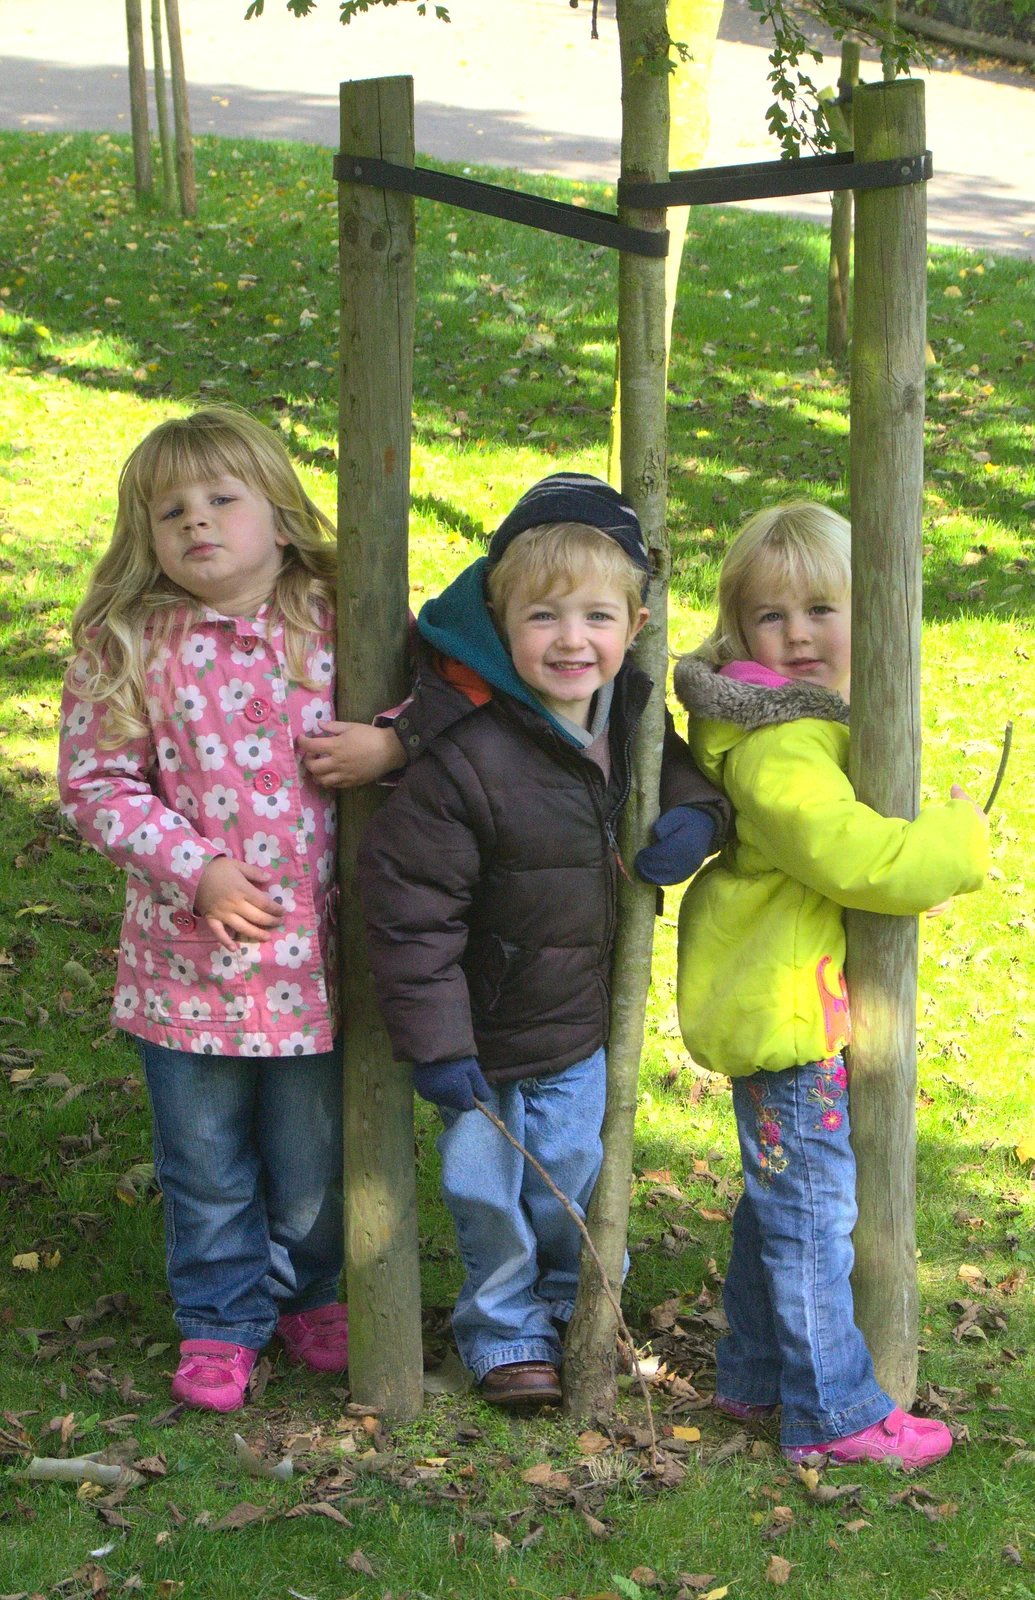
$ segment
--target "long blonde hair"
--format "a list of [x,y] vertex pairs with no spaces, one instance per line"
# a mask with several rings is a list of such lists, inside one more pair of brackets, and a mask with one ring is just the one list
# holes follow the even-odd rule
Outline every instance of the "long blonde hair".
[[72,637],[77,653],[70,681],[78,698],[108,704],[102,746],[112,748],[146,731],[146,671],[155,653],[169,638],[179,609],[187,606],[187,628],[206,608],[167,576],[157,562],[148,507],[171,488],[231,474],[271,502],[278,531],[288,539],[272,596],[268,622],[284,621],[287,664],[292,679],[314,689],[306,675],[306,645],[313,634],[334,612],[336,559],[334,526],[304,491],[284,446],[269,429],[245,412],[231,407],[210,407],[159,424],[134,449],[121,470],[114,527],[110,545],[92,572],[85,595],[72,619]]
[[851,527],[847,521],[826,504],[800,500],[783,506],[764,507],[747,518],[726,553],[719,574],[716,627],[693,654],[720,667],[734,660],[750,659],[750,650],[743,632],[741,617],[748,590],[771,581],[782,587],[790,582],[831,598],[845,596],[851,589]]

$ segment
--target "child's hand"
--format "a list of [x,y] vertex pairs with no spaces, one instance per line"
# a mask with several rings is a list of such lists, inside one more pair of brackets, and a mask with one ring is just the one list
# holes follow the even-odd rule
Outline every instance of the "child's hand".
[[279,904],[261,891],[273,875],[260,867],[240,862],[228,856],[220,856],[210,862],[203,872],[195,894],[194,909],[207,921],[221,946],[233,952],[238,948],[233,934],[245,941],[267,942],[271,936],[270,930],[283,923],[283,913]]
[[924,915],[928,918],[939,916],[948,911],[952,906],[954,902],[954,896],[949,898],[927,909]]
[[298,741],[306,768],[320,785],[333,788],[348,788],[374,782],[405,764],[405,751],[393,729],[349,722],[328,722],[319,736],[301,736]]
[[951,785],[950,793],[951,799],[960,799],[968,801],[973,807],[984,823],[988,826],[988,819],[983,809],[975,799],[958,783]]

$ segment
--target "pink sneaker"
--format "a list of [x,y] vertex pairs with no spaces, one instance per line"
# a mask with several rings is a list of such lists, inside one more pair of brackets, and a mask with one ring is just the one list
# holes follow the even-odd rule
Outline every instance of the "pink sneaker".
[[733,1418],[752,1423],[758,1423],[768,1420],[777,1409],[775,1405],[758,1405],[726,1398],[715,1394],[713,1401],[714,1408]]
[[885,1419],[867,1428],[843,1438],[822,1444],[784,1448],[782,1453],[788,1460],[798,1463],[811,1454],[825,1454],[834,1462],[882,1461],[890,1457],[896,1457],[907,1470],[927,1467],[948,1454],[953,1444],[952,1434],[942,1422],[908,1415],[896,1407]]
[[171,1386],[172,1398],[193,1408],[225,1412],[235,1411],[243,1407],[247,1382],[258,1355],[257,1351],[232,1343],[213,1340],[194,1339],[181,1342],[179,1364]]
[[308,1312],[281,1316],[276,1327],[292,1363],[303,1362],[311,1371],[325,1373],[340,1373],[348,1366],[348,1335],[347,1306],[343,1304],[330,1304]]

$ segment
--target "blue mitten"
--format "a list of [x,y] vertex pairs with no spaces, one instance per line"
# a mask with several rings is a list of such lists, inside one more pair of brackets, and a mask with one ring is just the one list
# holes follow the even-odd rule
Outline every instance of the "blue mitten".
[[451,1061],[413,1065],[414,1088],[421,1097],[439,1107],[447,1107],[462,1113],[474,1109],[476,1100],[489,1100],[491,1092],[475,1057],[466,1057]]
[[679,805],[659,816],[652,829],[656,842],[640,850],[635,859],[635,866],[641,877],[657,885],[681,884],[696,872],[709,853],[715,830],[715,821],[709,813],[688,805]]

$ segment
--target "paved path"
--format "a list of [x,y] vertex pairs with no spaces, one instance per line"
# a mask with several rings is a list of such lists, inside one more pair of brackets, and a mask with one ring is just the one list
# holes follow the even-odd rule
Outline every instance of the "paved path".
[[[288,16],[281,0],[268,0],[264,18],[244,23],[245,0],[180,0],[195,133],[303,139],[333,147],[337,142],[337,82],[344,78],[405,71],[415,77],[418,149],[432,155],[591,178],[616,177],[619,130],[619,71],[612,0],[602,0],[600,41],[589,41],[588,0],[576,12],[563,0],[451,0],[452,26],[418,18],[410,5],[373,13],[342,29],[334,0],[327,0],[305,21]],[[1035,78],[1028,71],[946,65],[926,76],[929,139],[937,173],[928,193],[932,240],[1035,257]],[[124,8],[120,0],[3,0],[0,45],[0,128],[117,130],[128,126]],[[710,164],[773,158],[777,153],[765,134],[767,45],[745,0],[728,0],[712,76]],[[765,208],[825,221],[829,212],[825,195],[763,203]],[[836,55],[829,53],[815,80],[831,83],[837,76]]]

